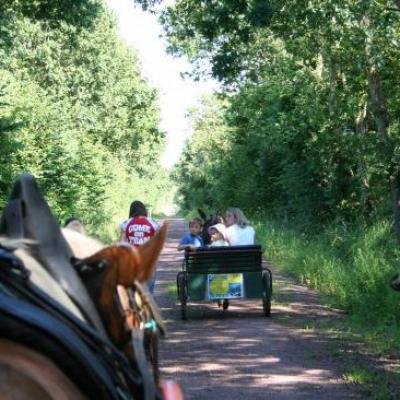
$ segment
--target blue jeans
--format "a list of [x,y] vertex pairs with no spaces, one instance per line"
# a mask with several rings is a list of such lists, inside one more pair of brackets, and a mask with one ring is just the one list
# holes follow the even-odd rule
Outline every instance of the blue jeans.
[[147,284],[148,286],[149,291],[153,296],[155,289],[156,275],[156,271],[155,271],[152,277],[148,280]]

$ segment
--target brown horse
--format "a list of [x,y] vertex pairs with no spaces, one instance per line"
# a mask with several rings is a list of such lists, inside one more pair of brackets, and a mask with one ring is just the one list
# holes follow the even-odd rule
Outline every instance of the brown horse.
[[[134,364],[145,359],[151,364],[155,383],[159,386],[158,343],[158,337],[164,335],[165,329],[157,307],[144,283],[153,275],[156,262],[164,244],[169,224],[165,223],[155,237],[139,247],[134,247],[124,244],[120,244],[100,249],[95,254],[75,262],[75,266],[99,312],[106,328],[107,333],[116,346],[123,351],[129,360]],[[71,241],[71,236],[64,231],[64,235],[77,256],[82,256],[80,247]],[[89,248],[99,248],[99,243],[90,238],[80,239],[80,245],[85,240],[90,240],[84,248],[86,252]],[[145,369],[139,365],[143,376],[149,379]],[[169,382],[168,387],[172,390],[174,385]],[[162,384],[161,389],[166,385]]]
[[[161,383],[156,391],[144,354],[143,340],[138,333],[150,331],[145,322],[151,317],[151,326],[162,333],[163,327],[155,306],[143,283],[150,275],[163,245],[167,227],[163,227],[157,237],[137,251],[120,246],[106,248],[100,243],[76,232],[66,229],[63,235],[32,175],[25,175],[17,180],[7,205],[0,218],[0,248],[0,391],[2,399],[78,399],[83,398],[110,399],[182,399],[182,393],[175,383]],[[129,348],[129,335],[135,345],[133,350]],[[127,358],[112,342],[126,352]],[[135,287],[133,293],[129,287]]]
[[[93,255],[76,263],[85,284],[99,311],[110,338],[127,356],[134,367],[137,363],[138,350],[147,341],[151,344],[157,338],[153,329],[145,330],[135,353],[130,342],[133,332],[143,332],[143,322],[153,320],[161,334],[164,328],[156,307],[144,283],[153,273],[155,263],[164,243],[167,229],[166,223],[157,235],[148,243],[137,249],[121,245],[106,247]],[[0,340],[0,393],[10,394],[10,398],[28,399],[80,399],[85,397],[69,378],[59,368],[55,363],[44,355],[27,346],[7,340]],[[58,297],[63,292],[58,290],[58,286],[27,251],[21,248],[15,251],[30,270],[34,282],[44,285],[52,296]],[[159,391],[164,399],[182,399],[182,393],[178,385],[173,382],[160,382]],[[61,303],[80,318],[83,318],[66,297]],[[148,345],[151,361],[157,363],[156,350],[152,345]],[[132,297],[128,292],[132,286],[136,289]],[[154,372],[155,377],[158,381],[158,365]],[[145,398],[157,398],[154,394]],[[142,370],[142,375],[146,375],[146,371]]]
[[1,399],[6,400],[10,399],[53,400],[66,400],[73,399],[80,400],[85,398],[82,394],[72,382],[59,368],[56,364],[42,354],[30,348],[8,340],[0,339],[0,387]]
[[165,223],[157,234],[151,240],[136,248],[125,244],[120,244],[104,248],[92,255],[76,262],[75,266],[85,285],[94,303],[99,311],[108,335],[117,347],[122,350],[131,362],[137,360],[139,348],[132,341],[132,334],[139,335],[139,339],[145,346],[147,360],[152,363],[154,378],[157,383],[159,376],[157,350],[158,335],[164,335],[165,329],[156,305],[144,284],[153,274],[155,265],[166,238],[168,224]]

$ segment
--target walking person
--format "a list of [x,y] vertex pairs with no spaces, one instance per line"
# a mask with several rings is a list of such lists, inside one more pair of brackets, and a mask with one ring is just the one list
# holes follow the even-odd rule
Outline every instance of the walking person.
[[[145,243],[152,238],[160,227],[157,222],[149,218],[145,205],[140,201],[136,200],[130,204],[129,219],[122,222],[120,226],[121,232],[121,240],[126,242],[135,247],[137,247]],[[149,280],[148,285],[150,293],[154,294],[156,275],[156,271],[155,269],[153,277]]]

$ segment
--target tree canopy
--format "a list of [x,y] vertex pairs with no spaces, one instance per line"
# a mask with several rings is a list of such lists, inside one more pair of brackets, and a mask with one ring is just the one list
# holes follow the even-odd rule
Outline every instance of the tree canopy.
[[[398,97],[400,13],[396,2],[379,1],[341,2],[334,0],[326,2],[237,0],[233,1],[211,0],[178,0],[163,11],[161,17],[172,54],[188,57],[194,64],[193,74],[208,73],[220,80],[225,87],[219,95],[225,101],[220,113],[209,114],[210,124],[205,121],[204,110],[198,110],[199,125],[195,123],[194,135],[189,141],[176,173],[185,207],[194,208],[207,197],[210,207],[235,204],[253,212],[271,210],[291,216],[299,215],[318,221],[339,218],[345,220],[394,215],[395,226],[399,227],[399,207],[400,201]],[[212,122],[216,117],[224,134],[222,151],[215,149],[206,138],[214,136]],[[190,176],[189,170],[200,171],[205,182],[204,189],[199,188],[197,172]],[[217,150],[218,160],[208,164],[202,162],[211,159]]]
[[151,88],[143,77],[136,53],[123,44],[117,33],[114,18],[102,0],[85,0],[73,3],[57,0],[16,0],[0,4],[0,206],[4,205],[15,177],[26,170],[34,174],[60,221],[72,215],[78,216],[104,237],[110,237],[120,219],[127,216],[130,202],[138,197],[149,205],[156,206],[162,192],[166,190],[167,174],[160,169],[158,160],[164,145],[164,134],[159,127],[160,116],[157,101],[157,92]]

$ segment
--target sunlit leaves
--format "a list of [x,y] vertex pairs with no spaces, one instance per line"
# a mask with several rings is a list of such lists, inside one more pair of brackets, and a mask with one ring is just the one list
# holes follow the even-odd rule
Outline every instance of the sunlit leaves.
[[161,190],[166,190],[156,179],[165,183],[166,178],[159,171],[158,159],[164,143],[164,136],[159,127],[159,113],[156,93],[142,76],[136,54],[121,42],[116,32],[114,21],[101,0],[87,0],[74,3],[58,0],[37,0],[32,2],[17,0],[0,5],[0,103],[5,105],[0,110],[0,204],[3,204],[16,176],[25,170],[34,174],[57,216],[61,221],[71,215],[79,215],[90,228],[96,227],[96,233],[109,238],[118,230],[118,223],[126,217],[129,204],[135,196],[146,202],[156,203]]
[[[349,219],[390,213],[390,186],[398,180],[399,104],[399,48],[400,16],[383,1],[370,2],[306,1],[274,1],[258,3],[264,9],[261,21],[252,20],[250,10],[257,2],[246,1],[224,2],[220,1],[194,2],[187,0],[178,2],[163,15],[172,52],[188,55],[194,62],[209,61],[213,75],[235,91],[224,114],[229,146],[220,162],[214,164],[214,176],[209,176],[207,192],[214,194],[214,183],[221,191],[210,204],[224,201],[228,205],[232,203],[254,210],[276,209],[285,214],[307,214],[316,219],[337,218]],[[188,203],[194,205],[203,194],[186,188]],[[200,149],[208,155],[209,149],[206,145]],[[187,148],[192,149],[195,142],[190,142]],[[375,87],[371,86],[373,70]]]

